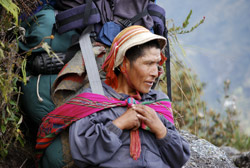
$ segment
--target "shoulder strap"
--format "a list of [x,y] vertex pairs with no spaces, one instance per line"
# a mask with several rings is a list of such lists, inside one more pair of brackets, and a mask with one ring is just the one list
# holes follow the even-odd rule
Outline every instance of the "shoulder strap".
[[102,86],[100,77],[97,66],[94,53],[92,47],[92,45],[90,39],[90,34],[92,27],[93,26],[88,26],[83,32],[79,40],[81,50],[87,73],[91,89],[93,93],[104,95],[103,87]]

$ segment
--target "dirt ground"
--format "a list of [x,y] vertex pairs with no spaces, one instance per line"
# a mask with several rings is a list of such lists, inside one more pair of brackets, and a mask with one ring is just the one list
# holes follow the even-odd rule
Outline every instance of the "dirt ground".
[[22,144],[16,144],[18,145],[11,144],[8,150],[8,154],[5,159],[1,158],[0,159],[0,168],[35,168],[35,151],[36,133],[38,128],[34,123],[30,122],[32,120],[25,118],[24,121],[21,126],[22,133],[24,134],[25,141],[25,145],[23,146],[20,145]]
[[31,148],[29,147],[24,147],[26,148],[21,147],[17,147],[11,146],[9,149],[9,151],[7,157],[3,160],[0,161],[0,168],[34,168],[35,166],[34,157],[34,153],[33,153]]

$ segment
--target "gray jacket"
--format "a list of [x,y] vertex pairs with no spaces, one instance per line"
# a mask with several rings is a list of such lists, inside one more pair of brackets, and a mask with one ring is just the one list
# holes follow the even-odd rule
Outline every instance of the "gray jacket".
[[[112,121],[121,115],[126,111],[127,107],[116,107],[110,109],[104,110],[93,114],[77,121],[71,125],[69,135],[71,153],[76,165],[80,167],[86,167],[129,168],[138,168],[142,167],[153,168],[178,168],[185,164],[190,155],[189,149],[189,145],[183,137],[181,137],[173,124],[160,115],[159,116],[161,120],[167,128],[167,135],[161,139],[156,139],[155,135],[148,131],[141,129],[139,129],[141,141],[141,154],[139,160],[133,160],[130,155],[130,130],[122,130],[115,126]],[[152,90],[147,94],[143,94],[142,97],[141,102],[146,101],[152,101],[168,97],[164,93]],[[105,84],[103,84],[104,91],[106,96],[111,96],[124,101],[128,96],[123,94],[118,94],[110,87]],[[92,92],[88,88],[85,92]]]

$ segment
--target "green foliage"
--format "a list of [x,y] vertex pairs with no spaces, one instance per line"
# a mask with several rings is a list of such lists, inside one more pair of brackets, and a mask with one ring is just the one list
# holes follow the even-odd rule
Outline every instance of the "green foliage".
[[62,64],[64,64],[62,61],[57,55],[46,42],[43,42],[42,44],[42,48],[47,52],[50,57],[54,57],[57,58],[58,61]]
[[1,124],[0,133],[0,156],[5,157],[8,152],[8,147],[12,144],[16,144],[18,141],[21,145],[25,143],[24,142],[23,134],[20,130],[20,126],[22,122],[23,118],[19,111],[18,100],[19,100],[20,90],[17,85],[17,82],[23,80],[20,76],[21,66],[25,58],[20,57],[17,52],[18,52],[17,41],[16,42],[18,31],[19,30],[17,26],[13,26],[12,17],[9,12],[2,11],[0,20],[0,24],[1,30],[0,35],[0,90],[1,94],[0,99],[0,107],[1,111],[0,116],[0,126]]
[[[200,25],[204,23],[205,17],[204,17],[195,25],[188,29],[187,29],[192,12],[191,10],[187,17],[181,26],[175,26],[172,20],[167,21],[167,25],[169,32],[169,39],[171,55],[171,70],[172,92],[173,110],[175,118],[175,123],[178,128],[187,130],[201,138],[204,138],[217,146],[226,145],[235,147],[240,150],[250,150],[250,137],[244,134],[240,131],[239,122],[237,119],[238,112],[237,109],[225,109],[225,114],[222,118],[223,111],[219,111],[217,112],[211,109],[208,109],[206,104],[201,98],[205,84],[200,82],[195,73],[190,69],[179,59],[180,55],[178,51],[181,51],[182,55],[186,56],[185,51],[179,42],[177,36],[178,35],[191,32],[196,29]],[[229,84],[225,82],[224,90],[225,94],[224,98],[225,100],[229,98]],[[166,91],[166,80],[164,76],[161,81],[162,90]]]
[[[176,34],[184,34],[192,32],[194,30],[203,23],[204,23],[205,19],[205,17],[204,17],[199,21],[200,22],[190,28],[189,30],[186,29],[189,24],[189,20],[190,20],[192,14],[192,10],[190,10],[190,11],[184,22],[183,21],[182,26],[177,26],[177,28],[171,19],[172,25],[171,29],[170,27],[169,29],[169,33],[172,35],[176,36]],[[169,20],[168,22],[170,22]]]
[[7,11],[11,13],[15,20],[15,24],[18,25],[18,18],[19,12],[20,10],[18,6],[10,0],[1,0],[0,2],[0,6],[1,4]]
[[217,145],[218,146],[224,145],[228,146],[232,146],[242,151],[249,150],[250,148],[250,137],[243,132],[239,126],[239,121],[237,118],[239,114],[239,113],[235,105],[235,101],[229,93],[230,85],[230,80],[229,82],[228,80],[224,82],[224,92],[225,94],[223,100],[222,99],[225,114],[222,117],[221,113],[216,113],[216,112],[212,110],[206,111],[204,112],[208,113],[209,118],[205,120],[208,120],[209,125],[205,126],[203,126],[200,128],[202,132],[206,132],[206,135],[201,136],[204,138]]

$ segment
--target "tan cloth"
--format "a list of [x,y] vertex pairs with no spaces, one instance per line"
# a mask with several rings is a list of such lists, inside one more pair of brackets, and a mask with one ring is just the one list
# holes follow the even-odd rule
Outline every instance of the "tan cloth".
[[[74,96],[78,93],[85,88],[89,87],[88,80],[81,51],[78,51],[75,55],[63,68],[59,73],[51,88],[51,96],[52,100],[57,107],[61,105],[67,101],[69,99]],[[96,42],[95,42],[91,45],[93,45],[93,49],[96,59],[99,72],[101,71],[101,67],[104,60],[106,56],[106,48],[103,44]],[[100,78],[104,78],[103,74]]]

